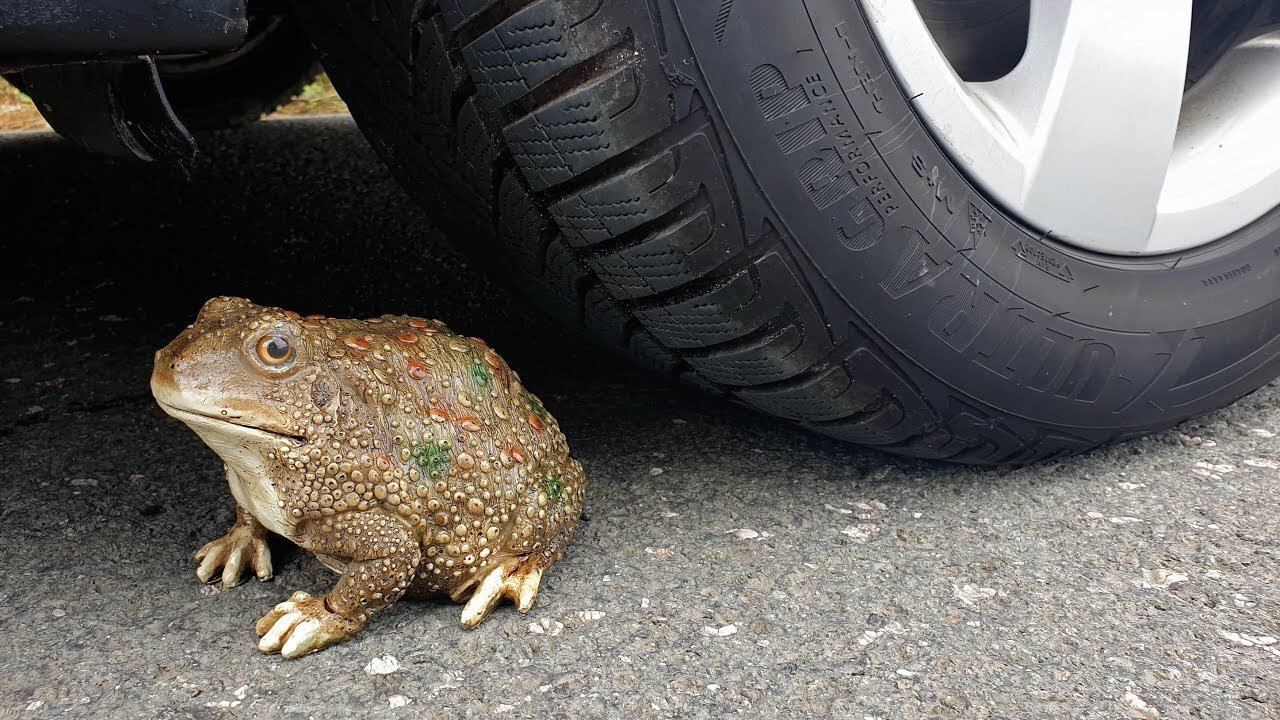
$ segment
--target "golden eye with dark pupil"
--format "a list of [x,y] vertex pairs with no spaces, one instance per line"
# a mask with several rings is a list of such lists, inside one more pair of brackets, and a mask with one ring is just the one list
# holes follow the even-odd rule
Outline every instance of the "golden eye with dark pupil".
[[257,353],[260,360],[265,364],[271,366],[279,366],[290,360],[293,354],[293,349],[287,338],[280,335],[268,335],[260,339],[257,345]]

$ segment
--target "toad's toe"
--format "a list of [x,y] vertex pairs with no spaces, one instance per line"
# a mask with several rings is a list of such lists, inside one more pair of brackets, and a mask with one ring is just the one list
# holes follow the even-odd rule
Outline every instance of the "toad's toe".
[[295,592],[289,601],[278,604],[256,624],[256,630],[260,638],[258,648],[265,653],[279,652],[285,659],[293,659],[319,650],[355,635],[360,630],[361,624],[332,613],[325,607],[323,598],[315,598],[304,592]]
[[265,531],[241,525],[237,525],[224,536],[205,545],[194,555],[198,563],[197,576],[201,582],[210,582],[222,570],[220,577],[224,587],[233,587],[243,582],[243,570],[247,563],[259,580],[265,581],[271,579],[273,570]]
[[493,568],[475,588],[464,608],[461,617],[461,623],[464,628],[471,629],[478,627],[503,597],[513,600],[518,611],[524,613],[533,607],[538,591],[542,569],[536,558],[525,558],[511,561]]

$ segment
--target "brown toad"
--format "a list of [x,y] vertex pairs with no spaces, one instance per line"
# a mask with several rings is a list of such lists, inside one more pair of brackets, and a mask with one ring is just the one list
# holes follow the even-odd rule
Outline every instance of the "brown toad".
[[244,299],[221,297],[206,302],[194,323],[156,355],[151,388],[164,411],[190,426],[223,460],[238,516],[229,533],[198,551],[198,579],[208,582],[220,567],[224,586],[238,585],[246,564],[264,581],[273,574],[266,536],[274,531],[312,553],[342,577],[324,598],[298,592],[258,621],[259,649],[294,658],[355,635],[373,615],[404,596],[443,594],[466,604],[460,621],[469,629],[479,624],[503,596],[512,599],[521,613],[533,606],[542,572],[562,556],[580,517],[586,480],[556,423],[503,360],[480,340],[456,335],[439,322],[397,315],[361,321],[308,316],[256,305]]

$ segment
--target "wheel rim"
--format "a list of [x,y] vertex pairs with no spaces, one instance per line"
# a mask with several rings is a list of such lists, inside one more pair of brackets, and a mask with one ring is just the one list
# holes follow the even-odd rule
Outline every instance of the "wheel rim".
[[1185,251],[1224,237],[1276,207],[1280,193],[1280,29],[1236,41],[1190,90],[1184,89],[1192,23],[1192,0],[1031,0],[1026,53],[1006,76],[990,82],[965,82],[954,72],[913,3],[900,0],[861,0],[885,56],[923,122],[969,178],[1025,223],[1058,239],[1089,250],[1116,255],[1146,256]]

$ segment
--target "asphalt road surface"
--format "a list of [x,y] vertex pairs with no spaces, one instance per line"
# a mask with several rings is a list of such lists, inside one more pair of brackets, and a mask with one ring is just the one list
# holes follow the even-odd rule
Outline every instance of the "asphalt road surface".
[[[87,157],[46,133],[0,138],[0,252],[5,282],[0,313],[0,718],[85,717],[911,718],[1275,718],[1280,712],[1280,388],[1273,384],[1215,414],[1156,436],[1052,464],[1012,470],[980,470],[905,460],[836,444],[637,374],[584,347],[479,271],[408,202],[346,119],[268,122],[204,141],[205,157],[187,171]],[[591,478],[584,524],[568,556],[546,576],[537,606],[525,617],[504,605],[476,631],[463,631],[452,603],[400,602],[353,640],[295,662],[256,651],[255,619],[297,589],[322,594],[335,579],[316,559],[281,542],[275,545],[276,578],[225,591],[196,581],[192,552],[230,527],[234,510],[216,458],[191,432],[159,411],[147,391],[151,357],[214,294],[239,294],[309,314],[423,313],[491,342],[547,401]]]

